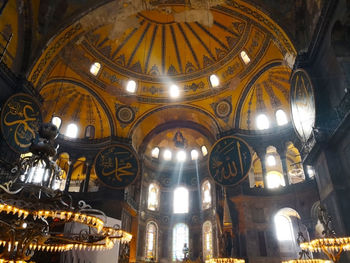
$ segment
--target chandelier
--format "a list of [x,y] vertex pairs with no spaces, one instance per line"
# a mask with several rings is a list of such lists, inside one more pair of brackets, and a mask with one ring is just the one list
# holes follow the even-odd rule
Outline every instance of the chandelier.
[[206,260],[205,263],[245,263],[245,260],[241,259],[231,258],[211,258],[213,259]]
[[[32,155],[20,159],[18,163],[11,165],[9,169],[12,179],[6,183],[0,184],[0,263],[11,262],[15,263],[25,262],[31,258],[36,251],[55,252],[61,252],[71,250],[104,250],[113,248],[116,243],[125,243],[130,242],[132,235],[122,230],[117,226],[109,227],[105,226],[106,216],[102,211],[94,209],[83,201],[79,201],[77,206],[73,206],[73,200],[70,195],[59,190],[55,190],[61,181],[62,172],[55,162],[50,158],[56,154],[57,147],[54,142],[58,132],[57,127],[50,123],[41,124],[39,131],[40,138],[38,142],[32,143],[30,150]],[[65,231],[66,223],[79,224],[80,232]]]
[[[326,237],[323,238],[315,239],[309,242],[304,242],[300,243],[300,247],[302,251],[319,252],[323,252],[330,260],[320,260],[315,262],[333,262],[335,263],[339,261],[342,252],[350,250],[350,237],[336,237],[335,231],[333,230],[331,217],[329,216],[325,207],[321,206],[320,205],[318,214],[318,218],[320,222],[323,226],[323,230],[322,234]],[[312,262],[314,261],[299,261],[302,262]],[[299,262],[298,260],[293,262]]]

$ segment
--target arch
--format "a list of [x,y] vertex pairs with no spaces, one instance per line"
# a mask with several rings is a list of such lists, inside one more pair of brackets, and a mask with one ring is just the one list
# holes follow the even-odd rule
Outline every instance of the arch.
[[73,170],[71,174],[71,178],[69,187],[68,191],[71,192],[80,192],[83,186],[84,182],[86,178],[86,172],[87,168],[86,163],[86,157],[82,156],[77,159],[73,165]]
[[53,116],[51,122],[57,127],[58,131],[62,125],[62,119],[58,116]]
[[234,127],[237,129],[239,129],[240,125],[240,117],[242,108],[244,103],[251,88],[263,73],[267,72],[270,69],[274,67],[281,66],[283,62],[279,61],[275,62],[272,62],[263,67],[260,71],[256,73],[246,86],[241,94],[237,107],[234,118]]
[[145,258],[151,261],[157,261],[158,257],[158,227],[156,223],[157,222],[151,221],[149,222],[148,222],[146,227],[145,242]]
[[93,89],[82,83],[78,81],[70,79],[60,78],[56,78],[48,81],[41,86],[38,90],[40,92],[46,87],[51,84],[57,83],[61,84],[61,85],[65,83],[75,85],[85,90],[95,98],[104,111],[108,119],[111,135],[117,134],[116,133],[115,127],[117,127],[115,122],[114,121],[113,114],[107,106],[107,105],[98,93],[93,90]]
[[204,180],[201,186],[201,198],[202,210],[205,210],[211,207],[212,203],[212,196],[211,185],[208,179],[207,179],[205,180]]
[[278,242],[281,258],[284,260],[293,259],[297,257],[299,252],[300,252],[300,248],[297,243],[297,239],[300,233],[302,234],[305,240],[309,240],[309,235],[306,227],[302,224],[300,214],[294,209],[289,207],[285,207],[277,211],[277,212],[274,216],[274,222],[276,234],[276,238]]
[[172,250],[172,260],[174,261],[178,260],[182,261],[184,257],[184,253],[183,250],[185,245],[185,243],[188,248],[189,240],[189,230],[188,226],[184,223],[179,223],[174,226],[173,231],[173,240],[172,245],[173,243]]
[[160,188],[158,184],[156,183],[151,183],[148,188],[148,193],[147,206],[148,210],[156,211],[159,210],[160,192]]
[[65,132],[65,136],[72,138],[77,138],[79,130],[78,126],[76,125],[78,124],[73,123],[69,123],[67,127]]
[[[147,144],[155,134],[165,129],[170,129],[176,127],[190,127],[197,130],[212,141],[214,141],[216,137],[221,131],[220,125],[212,114],[200,108],[187,105],[169,105],[167,106],[159,107],[151,110],[146,113],[137,120],[129,131],[128,136],[132,141],[135,150],[143,152]],[[157,125],[149,125],[149,123],[153,123]]]
[[94,139],[95,135],[95,127],[92,125],[88,125],[85,129],[85,138],[92,139]]
[[255,151],[252,156],[252,164],[251,169],[249,173],[249,177],[250,187],[253,188],[257,187],[258,188],[262,188],[264,183],[263,180],[263,175],[262,170],[261,161],[259,157]]
[[211,259],[213,256],[213,236],[212,223],[208,220],[203,223],[202,230],[203,251],[203,259],[206,260]]
[[281,186],[285,186],[286,184],[285,180],[284,180],[282,164],[280,156],[277,150],[274,146],[268,146],[266,150],[265,160],[266,164],[266,175],[267,187],[270,188],[277,188]]
[[305,172],[303,168],[302,159],[299,151],[294,145],[291,141],[286,144],[287,145],[286,156],[287,170],[290,182],[290,183],[295,184],[301,182],[305,180]]
[[175,188],[174,192],[173,207],[173,213],[177,214],[182,213],[188,213],[189,209],[189,191],[186,187],[182,186],[178,186],[180,187]]
[[276,121],[278,126],[282,126],[288,124],[288,118],[286,112],[282,109],[278,109],[275,113]]

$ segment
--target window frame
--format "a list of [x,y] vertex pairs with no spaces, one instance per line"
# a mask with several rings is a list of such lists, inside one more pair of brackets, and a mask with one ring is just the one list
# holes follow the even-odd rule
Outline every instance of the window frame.
[[[173,192],[173,214],[187,214],[189,211],[189,198],[190,193],[187,187],[183,186],[179,186],[175,188]],[[178,195],[175,193],[181,189],[182,189],[186,190]],[[185,201],[185,199],[183,196],[186,192],[187,197]],[[181,200],[179,201],[176,200],[180,198],[177,198],[178,196],[181,197]],[[182,202],[186,202],[186,204],[187,205],[183,206],[184,203]],[[181,210],[181,206],[186,208],[182,208]],[[178,202],[180,203],[177,203]]]
[[149,221],[146,226],[145,233],[145,257],[146,259],[150,259],[152,257],[148,257],[149,248],[149,244],[148,240],[149,236],[148,235],[149,233],[149,229],[152,225],[154,227],[154,231],[155,231],[153,238],[153,245],[152,254],[154,255],[153,260],[156,261],[157,261],[158,257],[158,226],[156,222],[154,221]]
[[[151,211],[159,211],[160,201],[160,188],[158,184],[153,182],[151,183],[150,183],[148,187],[147,204],[147,209]],[[156,198],[156,204],[154,204],[154,207],[155,205],[154,209],[149,207],[153,205],[152,203],[151,205],[150,203],[150,199],[151,187],[152,185],[156,190],[156,194],[155,192]]]

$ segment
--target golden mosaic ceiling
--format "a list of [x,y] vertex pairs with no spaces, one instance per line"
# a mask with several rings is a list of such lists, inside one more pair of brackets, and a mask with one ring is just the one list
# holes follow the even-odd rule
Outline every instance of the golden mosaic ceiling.
[[[85,128],[91,121],[91,114],[96,130],[96,139],[113,135],[132,139],[137,150],[145,139],[156,133],[157,127],[167,128],[167,124],[171,124],[173,128],[190,127],[191,122],[203,136],[214,138],[220,132],[232,129],[256,130],[253,118],[262,111],[274,118],[274,112],[278,109],[283,109],[289,114],[289,77],[291,70],[287,65],[292,63],[296,53],[292,44],[281,28],[259,10],[243,1],[229,1],[213,6],[209,9],[178,4],[176,0],[169,4],[155,5],[150,8],[118,6],[115,1],[101,6],[66,28],[51,41],[33,66],[29,79],[40,91],[45,101],[46,118],[50,119],[53,114],[59,115],[65,124],[73,120]],[[180,90],[180,97],[176,99],[169,98],[169,84],[177,84]],[[126,83],[130,78],[137,82],[137,90],[135,94],[128,93],[125,89]],[[210,84],[209,75],[216,74],[220,80],[220,86],[214,89]],[[95,77],[89,70],[94,61],[101,63],[101,69]],[[251,60],[247,64],[242,60],[241,51],[245,51]],[[188,137],[199,136],[194,131],[192,135],[189,129],[185,129]],[[65,110],[60,114],[61,107]]]

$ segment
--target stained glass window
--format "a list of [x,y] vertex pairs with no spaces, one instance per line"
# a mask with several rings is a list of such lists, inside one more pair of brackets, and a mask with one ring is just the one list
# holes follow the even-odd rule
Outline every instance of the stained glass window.
[[159,206],[159,186],[156,184],[153,183],[149,185],[148,200],[148,209],[154,211],[158,210]]
[[157,226],[155,222],[150,222],[147,224],[146,231],[146,244],[145,249],[146,247],[145,256],[146,258],[152,260],[157,260],[157,250],[156,252],[157,247],[157,243],[158,235]]
[[202,200],[202,208],[203,210],[207,209],[211,207],[211,186],[208,180],[204,181],[201,188]]
[[189,201],[189,194],[188,190],[184,187],[179,187],[175,189],[174,194],[174,203],[173,201],[174,207],[174,213],[188,213]]
[[189,233],[188,226],[183,223],[179,223],[174,226],[173,231],[173,261],[179,260],[183,260],[184,256],[184,249],[185,243],[188,248]]
[[212,258],[213,244],[212,239],[212,225],[210,221],[206,221],[203,225],[203,239],[202,237],[203,243],[203,259],[206,260]]

